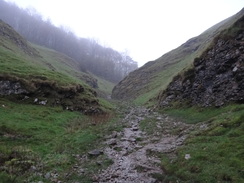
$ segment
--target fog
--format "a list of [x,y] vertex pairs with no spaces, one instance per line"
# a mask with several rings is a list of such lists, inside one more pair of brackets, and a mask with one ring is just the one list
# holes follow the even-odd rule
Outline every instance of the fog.
[[183,1],[179,0],[132,0],[78,0],[61,1],[55,0],[10,0],[21,7],[28,8],[32,7],[42,14],[45,18],[49,18],[51,22],[58,26],[63,25],[70,28],[74,33],[80,37],[87,37],[96,39],[101,44],[111,47],[120,52],[127,50],[132,59],[138,61],[140,67],[146,62],[155,59],[186,41],[190,38],[198,35],[210,27],[236,13],[244,6],[244,0],[201,0],[197,1],[193,0],[187,0]]
[[10,3],[0,0],[0,19],[1,19],[10,25],[20,34],[29,41],[36,44],[52,49],[67,55],[77,62],[79,66],[78,70],[85,72],[90,72],[100,77],[112,82],[116,83],[125,77],[130,72],[137,68],[137,63],[129,56],[127,52],[119,52],[109,47],[104,46],[100,44],[94,39],[82,38],[79,37],[69,30],[64,27],[57,27],[52,24],[49,20],[44,20],[41,15],[32,9],[24,9],[20,8],[14,4]]

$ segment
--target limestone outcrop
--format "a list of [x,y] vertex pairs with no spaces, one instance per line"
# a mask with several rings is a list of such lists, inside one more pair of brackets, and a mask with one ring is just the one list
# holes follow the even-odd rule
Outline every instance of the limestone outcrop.
[[230,29],[226,31],[220,36],[215,39],[212,46],[203,53],[200,57],[195,59],[193,68],[190,69],[182,74],[177,75],[169,85],[167,89],[158,96],[160,106],[169,106],[173,101],[182,102],[187,102],[193,105],[208,106],[221,106],[227,103],[233,102],[238,103],[244,103],[244,23],[244,16]]

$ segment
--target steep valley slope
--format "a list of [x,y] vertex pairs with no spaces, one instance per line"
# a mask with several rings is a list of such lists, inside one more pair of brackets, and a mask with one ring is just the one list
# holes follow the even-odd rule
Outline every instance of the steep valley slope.
[[[135,104],[144,104],[156,106],[154,110],[165,115],[151,118],[152,113],[142,112],[146,115],[141,118],[142,114],[131,119],[132,131],[135,124],[140,126],[142,130],[153,133],[145,138],[152,141],[148,144],[140,138],[140,142],[134,141],[135,150],[128,154],[123,154],[125,147],[112,158],[116,162],[107,170],[102,172],[100,179],[104,182],[127,182],[213,182],[244,182],[243,175],[244,164],[243,159],[244,149],[243,145],[244,113],[244,26],[244,8],[239,13],[217,24],[197,37],[191,39],[179,47],[167,53],[157,60],[149,62],[137,70],[131,73],[114,88],[112,94],[113,98],[125,101],[131,101]],[[175,147],[181,137],[183,138],[179,146]],[[148,159],[147,164],[143,164],[143,158]],[[126,128],[121,135],[126,136]],[[118,141],[118,145],[124,144],[122,137],[122,142]],[[150,162],[154,161],[154,167]],[[129,177],[123,175],[128,173]],[[127,162],[131,158],[131,163]],[[161,167],[161,171],[156,168]],[[163,147],[157,149],[160,145]],[[144,150],[148,151],[143,154]],[[167,147],[171,147],[170,151]]]
[[99,90],[98,79],[93,77],[91,74],[80,72],[80,65],[69,57],[53,50],[29,43],[16,32],[8,25],[1,21],[0,24],[0,53],[1,51],[0,60],[0,68],[1,66],[0,75],[0,95],[12,100],[24,103],[38,104],[52,106],[62,106],[64,109],[80,111],[84,113],[92,113],[101,112],[103,107],[100,107],[99,100],[97,97],[97,93],[104,93]]
[[143,66],[130,74],[118,84],[114,87],[112,94],[112,98],[126,100],[132,100],[139,104],[144,104],[154,97],[157,96],[160,91],[166,89],[167,85],[172,81],[173,77],[177,75],[179,72],[183,72],[187,70],[191,67],[195,58],[200,56],[212,43],[216,36],[218,36],[222,31],[227,29],[231,27],[238,20],[242,17],[244,13],[244,8],[239,13],[217,24],[204,32],[200,35],[189,40],[177,48],[165,54],[161,57],[153,61],[147,63]]
[[[133,72],[116,86],[113,91],[113,98],[120,99],[115,105],[97,97],[99,88],[103,85],[103,90],[100,95],[107,95],[106,86],[110,83],[105,83],[99,78],[95,78],[88,73],[82,73],[77,70],[79,66],[75,61],[64,55],[37,45],[30,44],[4,23],[0,21],[0,153],[0,182],[28,182],[39,183],[50,182],[90,183],[95,182],[148,183],[163,182],[167,183],[178,182],[243,182],[244,159],[243,134],[244,125],[243,82],[243,18],[244,10],[209,29],[199,36],[191,39],[179,47],[153,62],[149,62],[139,69]],[[146,103],[152,97],[156,99],[159,108],[147,108],[143,106],[138,106],[122,101],[133,99],[135,103],[140,104]],[[178,107],[180,102],[191,103],[190,107]],[[196,106],[196,104],[210,107],[206,108]]]
[[187,71],[176,76],[166,89],[158,98],[160,106],[166,106],[174,102],[180,103],[181,102],[187,102],[193,105],[206,106],[214,106],[219,107],[231,102],[238,103],[244,103],[244,16],[242,16],[232,27],[224,31],[218,36],[214,40],[211,46],[198,58],[194,59],[194,66]]
[[112,119],[112,109],[114,106],[100,97],[108,95],[112,84],[90,74],[91,73],[80,72],[80,65],[68,56],[41,46],[32,44],[26,40],[15,31],[7,24],[0,20],[0,183],[18,182],[56,182],[57,177],[64,182],[75,180],[76,173],[72,172],[74,163],[74,154],[85,154],[100,143],[101,137],[110,132],[108,127]]

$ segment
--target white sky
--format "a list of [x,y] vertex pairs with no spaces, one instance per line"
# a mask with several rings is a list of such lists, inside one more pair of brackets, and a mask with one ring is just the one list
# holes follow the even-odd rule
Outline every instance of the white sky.
[[192,37],[196,36],[215,24],[236,13],[244,7],[244,0],[7,0],[14,2],[18,5],[25,8],[33,7],[46,18],[50,18],[51,22],[57,26],[62,25],[69,27],[75,34],[81,37],[95,38],[101,44],[111,47],[116,50],[121,52],[127,50],[129,54],[140,66],[149,61],[156,59],[165,53],[179,46]]

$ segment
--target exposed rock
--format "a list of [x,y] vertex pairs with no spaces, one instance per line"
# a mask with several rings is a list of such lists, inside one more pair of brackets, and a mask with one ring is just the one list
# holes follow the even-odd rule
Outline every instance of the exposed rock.
[[82,112],[87,115],[96,115],[104,113],[103,112],[100,108],[96,107],[90,107]]
[[17,81],[3,80],[1,81],[0,82],[0,95],[6,95],[17,94],[15,95],[22,94],[27,94],[28,92],[21,84],[21,83]]
[[134,131],[138,131],[140,129],[136,126],[133,126],[132,129]]
[[[102,170],[98,175],[94,175],[94,182],[105,183],[113,182],[130,183],[138,182],[150,183],[161,182],[161,180],[156,180],[151,174],[158,174],[163,176],[165,172],[164,173],[160,165],[161,163],[160,158],[155,154],[163,154],[161,153],[173,154],[177,147],[181,146],[186,138],[187,134],[193,129],[193,125],[186,124],[181,122],[175,122],[175,120],[165,115],[160,114],[151,112],[143,108],[137,107],[139,108],[132,108],[121,122],[127,124],[127,127],[124,128],[119,137],[116,141],[116,148],[109,145],[114,139],[110,137],[112,139],[107,139],[105,143],[107,146],[104,151],[104,154],[108,156],[113,162],[106,170]],[[150,117],[153,119],[162,119],[157,122],[161,127],[159,132],[161,132],[157,139],[152,135],[146,135],[138,128],[134,131],[132,127],[138,126],[141,120],[142,120],[146,117]],[[182,130],[182,136],[174,135],[172,131],[173,125],[175,125]],[[135,143],[137,138],[141,138],[140,142]]]
[[[90,89],[89,91],[85,91],[86,89],[82,85],[78,84],[68,87],[60,86],[59,87],[57,83],[53,82],[46,81],[45,78],[39,78],[36,80],[27,81],[24,79],[8,76],[0,76],[0,96],[2,95],[5,97],[15,101],[17,100],[22,102],[41,105],[56,106],[62,106],[64,110],[77,111],[83,112],[85,114],[89,115],[100,114],[104,113],[99,107],[99,103],[96,98],[96,92]],[[85,95],[89,92],[92,97],[82,97],[82,95],[87,96]]]
[[[148,62],[143,66],[136,70],[132,72],[115,86],[112,93],[112,98],[117,99],[124,100],[128,100],[137,98],[138,96],[142,96],[146,93],[150,95],[152,91],[160,91],[161,88],[166,88],[169,83],[178,73],[180,67],[181,69],[184,65],[193,63],[194,59],[197,55],[201,55],[220,32],[232,26],[234,22],[242,17],[244,13],[244,8],[239,13],[217,24],[204,32],[200,35],[189,40],[177,48],[165,54],[161,57],[153,61]],[[241,40],[241,37],[237,37],[237,39]],[[237,55],[239,50],[236,50]],[[160,85],[160,80],[162,81]]]
[[42,105],[46,105],[47,104],[47,100],[43,101],[40,101],[39,104]]
[[112,138],[116,138],[118,136],[118,132],[114,131],[113,131],[110,137]]
[[49,179],[51,177],[51,173],[49,172],[47,173],[46,173],[44,177],[47,179]]
[[88,153],[89,156],[91,157],[95,157],[100,155],[103,154],[103,151],[95,149],[96,150],[93,150],[89,152]]
[[111,140],[107,142],[107,144],[113,146],[117,144],[117,143],[116,139],[111,139]]
[[185,154],[185,159],[188,160],[191,158],[190,154]]
[[238,24],[238,30],[236,33],[229,35],[228,31],[216,39],[212,47],[205,52],[200,58],[195,59],[193,68],[182,74],[175,77],[168,87],[163,93],[159,95],[160,106],[169,106],[174,101],[184,101],[194,105],[209,106],[221,106],[227,103],[231,102],[244,103],[244,30],[244,18],[242,18]]

